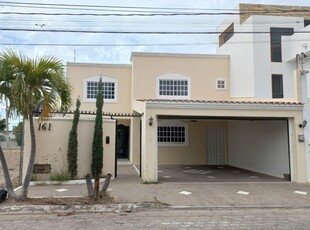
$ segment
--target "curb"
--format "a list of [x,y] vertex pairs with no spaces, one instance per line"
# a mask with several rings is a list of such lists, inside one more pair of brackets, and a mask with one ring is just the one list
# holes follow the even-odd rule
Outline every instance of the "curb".
[[135,204],[119,204],[117,205],[30,205],[12,206],[0,207],[0,215],[7,214],[44,214],[57,213],[61,214],[70,213],[93,213],[114,212],[118,213],[127,212],[129,213],[138,208],[141,208]]
[[76,213],[106,213],[110,212],[123,214],[126,213],[130,213],[134,211],[153,210],[195,210],[218,211],[228,211],[249,209],[310,209],[310,205],[304,206],[295,206],[277,205],[261,206],[257,205],[245,206],[174,206],[164,205],[156,203],[129,203],[125,204],[98,205],[22,205],[8,206],[0,207],[0,215],[13,214],[48,214],[55,213],[59,215],[68,215]]

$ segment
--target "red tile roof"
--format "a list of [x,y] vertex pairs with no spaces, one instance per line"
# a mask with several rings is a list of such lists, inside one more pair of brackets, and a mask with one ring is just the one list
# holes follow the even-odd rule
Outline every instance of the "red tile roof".
[[148,102],[171,102],[190,103],[205,103],[224,104],[254,104],[281,105],[303,105],[303,103],[296,102],[290,101],[250,101],[226,100],[198,100],[180,99],[138,99],[135,101]]

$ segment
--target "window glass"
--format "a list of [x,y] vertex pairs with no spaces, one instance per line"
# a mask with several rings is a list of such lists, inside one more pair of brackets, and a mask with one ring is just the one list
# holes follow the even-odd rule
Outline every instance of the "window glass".
[[294,29],[292,28],[271,28],[270,31],[270,36],[271,43],[270,41],[271,55],[271,61],[274,62],[282,62],[282,51],[281,36],[289,36],[294,34]]
[[[115,83],[113,82],[103,82],[103,93],[104,99],[115,99]],[[96,99],[96,98],[98,91],[98,83],[97,81],[95,82],[87,82],[87,99]]]
[[162,96],[188,96],[188,84],[187,80],[159,80],[159,95]]
[[283,98],[283,76],[280,74],[273,74],[272,77],[272,98]]

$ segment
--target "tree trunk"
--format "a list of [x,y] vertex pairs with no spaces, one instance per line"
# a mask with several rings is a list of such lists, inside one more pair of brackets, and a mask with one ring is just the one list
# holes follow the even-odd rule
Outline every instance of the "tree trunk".
[[99,197],[99,192],[100,178],[101,177],[97,176],[96,175],[95,180],[94,191],[95,189],[94,194],[94,199],[98,199]]
[[90,175],[89,173],[86,177],[86,182],[87,186],[88,194],[89,197],[93,197],[94,195],[94,190]]
[[11,179],[9,173],[9,172],[6,161],[4,154],[4,153],[1,146],[0,147],[0,159],[2,166],[4,176],[6,187],[8,194],[9,198],[11,197],[15,198],[16,196],[16,192],[15,194]]
[[36,142],[33,117],[32,111],[31,114],[29,116],[30,131],[31,141],[31,147],[30,156],[26,173],[23,184],[22,185],[22,193],[20,197],[22,199],[26,199],[28,194],[28,188],[31,180],[31,176],[33,171],[33,168],[35,160],[36,146]]
[[105,180],[100,192],[100,194],[101,196],[106,194],[106,192],[109,186],[111,177],[112,177],[112,174],[108,173]]

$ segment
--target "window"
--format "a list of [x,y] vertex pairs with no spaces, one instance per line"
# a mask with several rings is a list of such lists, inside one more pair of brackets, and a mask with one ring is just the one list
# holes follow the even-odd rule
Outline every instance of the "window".
[[191,85],[191,83],[190,78],[184,76],[179,74],[166,74],[157,78],[157,98],[176,99],[190,99],[191,89],[190,91]]
[[271,48],[271,61],[274,62],[282,62],[282,51],[281,36],[289,36],[294,34],[294,29],[292,28],[270,28],[271,44],[270,42]]
[[216,89],[219,90],[226,90],[226,80],[224,79],[217,79],[216,82]]
[[[112,101],[115,97],[115,83],[113,82],[103,82],[103,93],[104,99],[112,99]],[[96,99],[97,94],[98,92],[98,82],[87,82],[87,99]]]
[[220,47],[224,44],[231,38],[233,37],[234,33],[234,23],[233,23],[225,29],[226,30],[222,32],[219,36],[219,47]]
[[305,19],[304,22],[304,27],[308,27],[306,26],[310,25],[310,20],[309,19]]
[[84,83],[84,101],[87,102],[95,102],[98,90],[98,87],[99,79],[102,78],[103,86],[103,91],[104,101],[107,102],[117,102],[117,81],[109,77],[104,76],[100,77],[101,76],[94,76],[96,77],[91,77],[85,80]]
[[272,98],[283,98],[283,76],[280,74],[272,74]]
[[164,96],[188,96],[188,84],[187,80],[159,80],[159,95]]
[[161,120],[163,121],[159,121],[158,129],[157,131],[157,135],[159,146],[187,146],[188,144],[187,124],[181,121],[177,120]]

